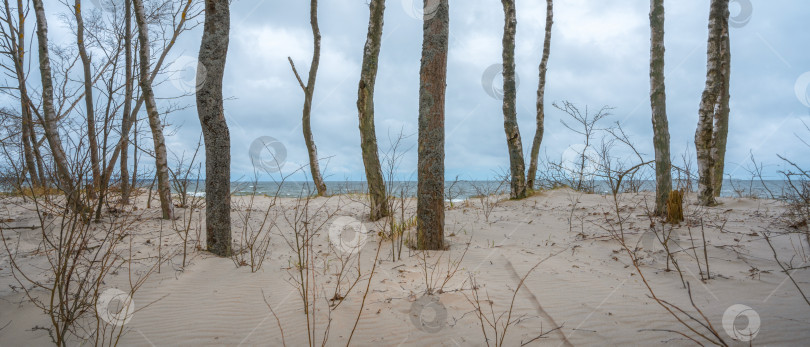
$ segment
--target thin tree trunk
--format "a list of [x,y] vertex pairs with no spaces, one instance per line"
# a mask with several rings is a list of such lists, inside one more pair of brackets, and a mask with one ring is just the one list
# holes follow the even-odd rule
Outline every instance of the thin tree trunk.
[[86,49],[84,38],[84,24],[82,14],[81,0],[74,0],[74,14],[77,25],[77,40],[78,52],[82,63],[84,83],[84,93],[87,128],[87,140],[90,153],[90,158],[93,181],[91,195],[95,195],[95,192],[100,188],[101,174],[97,137],[96,132],[94,103],[93,92],[93,80],[91,68],[91,61]]
[[131,0],[125,0],[125,32],[124,36],[125,46],[125,88],[124,103],[122,117],[122,125],[120,148],[120,165],[121,195],[122,201],[125,205],[129,203],[130,192],[128,162],[128,152],[129,136],[132,120],[131,111],[133,92],[133,59],[132,55]]
[[709,19],[709,36],[707,44],[707,71],[706,86],[701,99],[698,124],[695,137],[695,144],[697,157],[699,178],[698,185],[699,192],[698,196],[699,204],[704,206],[716,204],[713,186],[714,159],[712,153],[712,142],[714,130],[713,120],[714,122],[716,104],[723,90],[722,73],[722,45],[723,21],[727,21],[729,15],[728,6],[729,0],[712,0]]
[[503,39],[503,67],[504,95],[503,102],[504,128],[509,152],[511,173],[511,189],[510,198],[515,199],[522,199],[528,195],[525,177],[525,164],[523,156],[523,148],[517,121],[516,104],[515,61],[514,55],[515,47],[516,20],[515,0],[502,0],[505,20]]
[[25,31],[23,25],[25,21],[25,15],[22,0],[17,0],[17,14],[18,20],[15,26],[12,17],[12,13],[8,1],[5,1],[6,22],[11,36],[7,39],[11,44],[11,51],[6,53],[11,56],[14,63],[16,77],[18,82],[18,88],[20,93],[21,119],[21,140],[23,148],[23,159],[30,178],[31,186],[36,187],[41,186],[32,146],[33,121],[30,108],[26,85],[26,77],[24,67],[25,43]]
[[42,0],[33,0],[37,25],[37,36],[42,92],[42,101],[43,113],[42,120],[45,137],[48,142],[56,169],[58,178],[58,186],[66,195],[69,204],[76,211],[86,212],[87,208],[82,204],[79,194],[75,186],[74,177],[71,173],[70,169],[57,126],[56,113],[53,102],[54,96],[51,67],[49,54],[47,18]]
[[655,213],[660,216],[665,216],[667,212],[667,203],[672,186],[670,150],[670,139],[666,109],[665,76],[664,72],[665,64],[665,50],[664,35],[665,13],[664,0],[651,0],[650,22],[651,38],[650,81],[651,85],[650,94],[652,113],[653,136],[655,155],[656,187],[656,202]]
[[417,248],[424,250],[444,250],[444,187],[445,103],[449,30],[449,0],[441,0],[433,13],[434,0],[424,0],[424,12],[431,16],[425,16],[423,26],[423,42],[420,78],[418,155],[417,220]]
[[721,78],[722,85],[721,90],[715,110],[713,139],[712,140],[714,168],[713,177],[713,192],[716,198],[720,195],[722,189],[724,168],[726,150],[729,126],[730,100],[730,44],[728,20],[725,19],[720,21],[722,26],[721,47],[721,55],[722,59]]
[[[206,0],[204,28],[199,53],[198,79],[204,78],[204,81],[197,81],[198,86],[196,95],[197,109],[203,132],[206,156],[206,226],[208,250],[216,255],[225,257],[231,255],[230,194],[230,142],[228,126],[224,114],[222,84],[229,41],[230,18],[229,7],[229,0]],[[202,75],[200,66],[204,67],[206,74]]]
[[295,67],[291,58],[288,58],[294,73],[305,94],[305,100],[303,108],[302,125],[305,143],[307,147],[309,158],[311,175],[319,196],[324,196],[328,193],[320,171],[316,145],[315,145],[311,129],[311,111],[317,73],[319,65],[321,45],[321,35],[319,30],[317,12],[318,4],[317,0],[311,0],[310,18],[313,35],[314,47],[307,83],[308,84],[304,85]]
[[535,188],[535,181],[537,173],[539,150],[541,145],[544,132],[544,99],[547,69],[550,52],[550,46],[553,21],[553,0],[547,0],[547,8],[545,32],[544,45],[539,71],[539,86],[538,86],[536,107],[537,113],[536,121],[537,125],[536,132],[534,137],[530,155],[531,155],[527,179],[527,186],[530,190]]
[[140,45],[140,86],[146,106],[149,122],[154,144],[156,173],[158,182],[158,195],[160,199],[163,219],[173,219],[174,215],[169,177],[167,158],[167,154],[163,132],[163,127],[160,118],[151,84],[149,68],[150,55],[149,50],[150,49],[148,31],[148,26],[142,0],[134,0],[134,5],[135,19],[139,29],[138,34]]
[[31,135],[32,152],[33,151],[37,166],[39,177],[39,181],[42,187],[49,186],[49,182],[46,176],[45,164],[41,153],[39,148],[41,147],[42,141],[37,139],[36,134],[33,127],[33,122],[32,124],[30,136]]
[[133,144],[133,154],[132,152],[133,159],[131,189],[138,189],[137,181],[138,173],[139,158],[138,153],[139,148],[138,145],[138,133],[139,135],[138,126],[138,121],[137,117],[133,117],[132,124],[133,130],[131,135]]
[[381,42],[385,4],[385,0],[371,0],[370,7],[370,17],[366,44],[365,44],[360,82],[359,82],[357,106],[359,115],[359,124],[362,154],[364,163],[370,198],[370,219],[375,221],[389,215],[384,181],[378,154],[378,149],[374,121],[374,104],[373,100]]
[[[116,162],[121,152],[126,151],[129,139],[130,128],[137,122],[137,115],[146,98],[143,91],[131,111],[122,115],[122,128],[121,137],[113,152],[110,161],[112,163]],[[176,42],[179,35],[182,31],[187,20],[187,14],[193,2],[188,1],[180,14],[175,26],[173,35],[169,43],[165,47],[152,68],[152,72],[149,76],[149,82],[150,86],[160,71],[163,63]],[[112,172],[115,165],[108,165],[102,176],[103,184],[106,186],[112,175]],[[137,174],[133,173],[132,181],[134,186],[137,179]],[[128,79],[130,84],[130,89],[134,77],[130,76]],[[131,29],[127,35],[131,43]],[[137,149],[137,145],[134,145],[133,158]],[[126,161],[122,160],[122,165],[126,165]],[[135,42],[135,48],[140,46]],[[131,44],[126,47],[131,48]],[[130,52],[130,56],[135,58]],[[132,64],[127,64],[131,68]],[[129,98],[133,99],[131,94]],[[130,2],[127,6],[131,6]]]

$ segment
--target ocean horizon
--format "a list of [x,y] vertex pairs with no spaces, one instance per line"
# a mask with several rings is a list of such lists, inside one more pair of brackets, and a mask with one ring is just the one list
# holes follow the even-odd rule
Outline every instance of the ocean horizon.
[[[312,195],[316,192],[314,184],[310,181],[286,181],[282,183],[271,181],[232,181],[231,186],[232,194],[239,196],[243,196],[252,194],[285,197],[294,197]],[[759,180],[725,179],[721,191],[720,197],[739,197],[780,198],[788,187],[786,180]],[[489,180],[454,180],[445,182],[445,196],[448,201],[461,201],[481,195],[500,194],[505,194],[509,192],[509,182]],[[365,181],[325,181],[328,195],[345,194],[366,194],[368,189]],[[394,181],[393,186],[386,188],[392,196],[416,197],[417,181]],[[638,182],[632,190],[623,184],[622,192],[643,191],[652,191],[656,188],[653,180],[644,180]],[[185,193],[190,195],[205,196],[204,180],[200,180],[198,187],[195,181],[189,180]],[[593,180],[591,192],[595,194],[610,194],[611,189],[607,181]],[[691,190],[696,191],[698,182],[693,180],[691,184]],[[174,185],[173,189],[176,194],[182,193],[179,185]],[[679,189],[677,180],[673,185],[673,189]],[[148,187],[152,182],[144,182],[143,186]],[[681,182],[681,187],[685,188],[686,182]]]

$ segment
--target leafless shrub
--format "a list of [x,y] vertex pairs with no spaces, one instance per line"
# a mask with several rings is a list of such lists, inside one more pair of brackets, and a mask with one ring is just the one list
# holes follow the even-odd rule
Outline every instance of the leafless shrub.
[[[666,272],[671,271],[670,264],[672,264],[677,272],[685,289],[686,287],[686,282],[675,254],[679,250],[675,247],[680,246],[675,238],[676,234],[675,226],[657,217],[652,208],[645,199],[645,213],[648,217],[650,222],[650,227],[648,232],[654,236],[658,245],[662,246],[666,256]],[[652,251],[652,244],[648,244],[643,247],[648,247],[647,251]],[[642,234],[642,239],[645,237]]]
[[[603,137],[597,151],[598,158],[595,176],[601,179],[608,186],[611,199],[611,214],[604,213],[606,224],[612,234],[618,234],[623,240],[625,236],[625,224],[632,215],[632,210],[637,206],[638,201],[629,207],[624,204],[625,198],[621,193],[627,178],[631,178],[646,166],[650,165],[653,161],[646,161],[636,148],[622,129],[620,124],[616,123],[615,128],[607,129],[608,136]],[[625,150],[629,149],[636,154],[636,159],[623,159],[612,154],[617,148],[617,142],[624,145]],[[597,223],[599,227],[607,230],[605,226]]]
[[639,264],[640,260],[634,250],[630,248],[623,236],[611,230],[611,237],[619,243],[621,247],[630,259],[632,264],[648,292],[650,297],[660,306],[668,312],[668,314],[677,320],[681,327],[685,328],[688,332],[672,329],[646,329],[649,331],[663,331],[677,334],[697,344],[702,345],[706,343],[722,346],[727,346],[727,344],[712,324],[711,321],[695,303],[693,299],[689,282],[686,282],[686,291],[693,310],[687,310],[658,297],[648,280],[644,275]]
[[[489,346],[491,340],[495,346],[504,346],[506,336],[509,328],[520,321],[521,317],[513,317],[513,313],[515,306],[515,301],[527,278],[533,272],[544,262],[568,249],[564,249],[552,254],[536,263],[519,281],[515,289],[507,310],[496,313],[494,308],[495,304],[493,300],[491,300],[487,291],[484,298],[480,293],[480,286],[473,275],[469,273],[469,281],[472,293],[469,295],[462,292],[466,300],[472,305],[477,318],[486,344]],[[562,328],[561,326],[542,333],[542,325],[541,328],[541,334],[537,337],[528,342],[521,344],[525,345],[529,343],[545,336],[549,333]]]
[[694,165],[693,155],[690,151],[690,146],[688,143],[685,152],[681,154],[681,165],[672,165],[673,170],[675,173],[673,176],[675,184],[675,189],[679,190],[683,189],[686,193],[694,192],[694,184],[697,180],[697,177],[692,169]]
[[801,296],[808,305],[810,305],[810,298],[806,295],[804,291],[799,284],[794,278],[792,274],[798,270],[806,269],[806,267],[800,266],[795,266],[791,263],[786,263],[780,260],[776,250],[772,242],[772,236],[770,231],[764,230],[762,233],[768,245],[772,252],[774,260],[781,269],[784,274],[789,278]]
[[796,163],[780,155],[779,158],[788,164],[788,168],[779,171],[786,181],[786,186],[780,199],[788,204],[788,212],[786,216],[791,227],[796,229],[803,230],[810,235],[810,195],[810,172],[803,169]]
[[[775,200],[777,198],[771,190],[763,178],[764,164],[761,162],[757,162],[752,152],[750,152],[748,157],[750,162],[743,166],[741,164],[740,168],[749,174],[749,179],[746,181],[739,181],[734,179],[729,175],[727,180],[731,186],[732,189],[738,198],[757,198],[768,197]],[[755,187],[755,182],[759,183],[759,187]]]
[[[413,147],[403,148],[404,142],[409,136],[404,135],[402,128],[399,133],[393,137],[389,131],[389,145],[387,150],[383,154],[384,177],[389,214],[379,222],[385,224],[380,226],[380,230],[385,230],[384,238],[391,241],[391,247],[392,261],[400,260],[405,240],[405,231],[415,225],[416,221],[412,213],[406,213],[414,199],[407,198],[413,194],[412,187],[408,182],[397,182],[397,176],[403,156]],[[397,214],[399,214],[399,221],[397,221]]]
[[[196,179],[191,176],[195,168],[195,164],[199,150],[202,145],[202,139],[200,138],[194,151],[188,163],[186,163],[185,151],[178,157],[172,152],[176,162],[176,167],[169,170],[173,190],[178,194],[179,204],[176,204],[176,207],[184,208],[188,206],[188,198],[189,186],[192,182],[199,183],[199,166],[197,169],[198,174]],[[197,189],[195,184],[195,190]]]
[[[276,187],[276,191],[269,197],[269,205],[260,209],[256,207],[259,186],[258,175],[254,175],[247,201],[237,200],[232,203],[237,213],[237,225],[241,224],[240,237],[236,241],[232,258],[236,266],[250,266],[252,273],[260,270],[269,251],[272,230],[277,228],[279,214],[283,213],[283,209],[279,209],[279,197],[283,186],[290,176],[302,170],[300,168],[287,175],[279,173],[278,178],[271,176]],[[258,219],[254,220],[254,213],[258,213]]]
[[[349,342],[359,322],[379,256],[381,244],[377,244],[377,252],[373,262],[371,272],[365,275],[361,268],[359,253],[362,244],[355,249],[345,249],[340,241],[331,240],[328,251],[316,249],[317,241],[324,237],[323,232],[328,226],[331,234],[333,226],[329,223],[335,223],[343,205],[340,196],[323,198],[316,202],[307,188],[302,188],[298,197],[292,202],[292,206],[284,207],[279,214],[280,223],[284,223],[284,230],[290,229],[291,233],[282,232],[281,235],[292,252],[290,263],[288,281],[296,290],[300,297],[305,318],[309,346],[326,345],[329,338],[333,311],[337,309],[356,286],[367,276],[368,281],[354,327],[349,337]],[[337,206],[331,208],[328,202],[338,198]],[[322,322],[321,316],[325,311],[326,316]],[[325,280],[330,277],[334,280]]]
[[[105,322],[97,313],[100,297],[110,276],[124,269],[129,272],[128,288],[123,291],[131,298],[157,267],[157,263],[144,272],[136,274],[132,268],[133,262],[131,245],[137,217],[130,214],[110,214],[100,223],[90,222],[83,213],[70,208],[65,204],[54,204],[34,194],[31,198],[39,223],[38,245],[32,251],[19,251],[21,234],[17,234],[17,242],[13,246],[9,241],[14,233],[7,228],[0,227],[0,238],[9,257],[13,278],[24,291],[27,299],[50,318],[51,327],[45,328],[56,345],[63,346],[79,341],[90,342],[96,345],[115,345],[124,332],[124,322]],[[21,261],[31,257],[45,257],[44,273],[29,264],[31,260]],[[118,314],[129,318],[134,312],[125,311]],[[124,242],[129,237],[129,248]]]
[[575,152],[571,162],[567,162],[565,158],[561,158],[558,162],[546,160],[545,166],[550,169],[541,179],[541,185],[552,186],[566,185],[577,191],[594,192],[595,188],[595,182],[589,167],[596,158],[591,158],[592,142],[595,138],[597,132],[604,129],[598,127],[599,121],[610,115],[611,107],[605,106],[595,113],[591,113],[586,105],[584,112],[571,102],[563,101],[561,105],[554,102],[554,107],[563,112],[570,118],[569,123],[561,119],[562,125],[582,138],[582,148],[578,149],[572,147],[568,148]]
[[490,222],[489,217],[500,200],[500,196],[503,192],[504,188],[510,180],[508,176],[502,176],[494,181],[471,181],[470,183],[476,193],[470,198],[477,199],[481,207],[482,212],[484,213],[485,221],[489,223]]
[[455,202],[458,197],[462,195],[461,187],[458,187],[459,183],[463,183],[463,181],[459,181],[459,177],[458,174],[446,189],[446,198],[449,202],[449,208],[452,209],[455,207]]
[[[419,267],[422,273],[422,277],[425,287],[425,294],[429,295],[445,293],[444,288],[456,274],[470,246],[471,237],[467,242],[463,251],[454,258],[452,254],[453,252],[449,250],[441,251],[433,251],[419,250],[416,255],[419,262]],[[434,262],[430,260],[431,255],[436,258]],[[442,262],[443,258],[447,260]]]

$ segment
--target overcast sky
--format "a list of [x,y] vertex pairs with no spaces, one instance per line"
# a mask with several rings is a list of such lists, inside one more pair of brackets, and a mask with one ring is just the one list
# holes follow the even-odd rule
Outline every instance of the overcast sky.
[[[747,175],[737,164],[745,164],[751,150],[772,175],[780,168],[776,154],[783,154],[809,166],[808,150],[793,134],[808,137],[801,120],[810,124],[810,74],[810,48],[810,2],[795,0],[731,0],[732,31],[731,111],[726,173],[743,179]],[[558,159],[567,148],[583,141],[559,123],[564,114],[550,104],[565,100],[594,109],[607,105],[616,108],[603,125],[619,120],[647,156],[653,159],[649,95],[649,0],[557,0],[546,91],[546,128],[541,152]],[[236,179],[253,177],[249,149],[254,140],[265,135],[279,140],[288,150],[284,173],[308,163],[300,125],[303,94],[286,60],[290,55],[303,75],[308,71],[312,48],[308,1],[234,0],[231,11],[231,37],[224,84],[225,108],[232,141],[232,177]],[[482,75],[489,66],[501,63],[502,7],[498,0],[451,0],[446,116],[446,177],[482,180],[509,166],[500,100],[490,96],[482,85]],[[357,87],[369,12],[366,0],[321,0],[319,15],[323,49],[312,114],[313,135],[325,164],[327,180],[364,180],[356,105]],[[418,11],[422,0],[387,0],[375,100],[377,136],[381,151],[388,149],[389,139],[403,129],[410,136],[404,146],[411,149],[402,160],[400,178],[415,179],[419,76],[422,26]],[[693,144],[700,98],[705,82],[709,0],[668,1],[666,5],[666,73],[667,103],[674,163]],[[516,70],[520,80],[517,99],[518,120],[526,153],[535,131],[535,103],[545,21],[545,0],[517,0]],[[173,96],[193,83],[193,73],[202,27],[183,35],[172,55],[178,73],[156,91],[163,96]],[[170,114],[168,122],[182,127],[167,139],[169,149],[177,153],[193,150],[201,130],[192,97],[185,98],[190,109]],[[54,18],[51,32],[57,38],[69,31]],[[53,0],[46,2],[51,18],[65,7]]]

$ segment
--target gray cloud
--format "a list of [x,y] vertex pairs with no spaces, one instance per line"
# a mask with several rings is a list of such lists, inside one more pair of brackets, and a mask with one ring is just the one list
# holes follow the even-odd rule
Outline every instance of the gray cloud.
[[[553,108],[550,102],[567,100],[596,109],[606,104],[616,108],[610,121],[621,121],[646,154],[652,157],[648,67],[649,51],[648,2],[639,0],[594,1],[584,0],[560,0],[555,3],[555,22],[547,83],[546,130],[542,151],[558,158],[567,147],[580,141],[560,124],[561,112]],[[307,73],[312,48],[307,1],[240,0],[232,4],[232,32],[225,83],[226,107],[232,141],[233,179],[253,175],[248,151],[252,141],[261,136],[272,136],[286,145],[289,159],[284,171],[308,163],[300,125],[303,96],[285,58],[291,56],[300,72]],[[809,70],[806,18],[810,4],[790,0],[754,1],[750,23],[731,30],[732,50],[731,120],[726,173],[745,176],[736,166],[746,162],[749,151],[768,164],[769,175],[778,169],[777,153],[795,158],[808,167],[807,150],[792,133],[803,135],[801,120],[810,121],[810,109],[795,96],[796,79]],[[500,101],[490,98],[481,87],[481,75],[489,65],[500,62],[503,13],[499,3],[488,1],[452,1],[450,54],[448,72],[446,164],[448,177],[491,178],[495,170],[508,167]],[[355,102],[360,63],[368,19],[368,7],[363,0],[321,1],[320,17],[323,48],[312,116],[313,130],[320,155],[329,160],[327,180],[363,180]],[[667,1],[666,46],[668,112],[674,157],[693,144],[698,106],[705,79],[708,4],[704,1]],[[416,134],[419,67],[422,23],[410,16],[399,0],[388,0],[376,96],[376,125],[381,151],[387,148],[389,133]],[[518,117],[526,152],[535,129],[534,107],[546,5],[540,1],[518,0],[517,70],[522,82],[518,94]],[[191,150],[201,132],[194,107],[168,116],[171,123],[182,125],[177,134],[166,139],[173,151]],[[201,34],[199,28],[181,38],[173,58],[196,55]],[[416,148],[407,153],[401,167],[402,178],[415,178]],[[158,93],[179,94],[169,83],[158,88]],[[58,28],[51,33],[61,40],[66,29]],[[406,147],[416,145],[414,135],[406,140]],[[194,106],[193,96],[182,100]]]

